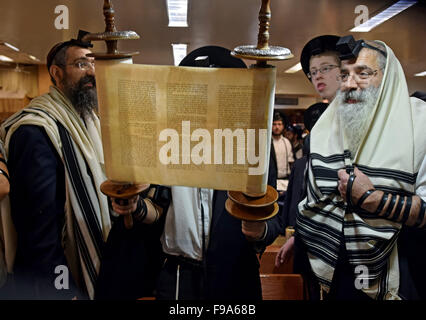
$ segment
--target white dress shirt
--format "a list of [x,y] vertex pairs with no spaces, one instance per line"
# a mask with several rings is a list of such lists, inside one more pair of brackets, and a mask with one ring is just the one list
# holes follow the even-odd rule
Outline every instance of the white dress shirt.
[[287,138],[282,136],[278,139],[273,138],[274,147],[276,156],[277,167],[278,171],[278,179],[284,178],[288,178],[290,174],[290,163],[294,162],[294,160],[291,143]]
[[163,251],[167,254],[174,255],[179,255],[201,261],[202,259],[202,244],[203,224],[201,210],[201,206],[203,206],[204,216],[205,248],[208,246],[210,226],[212,214],[213,193],[212,189],[177,186],[171,186],[172,197],[172,201],[167,213],[164,230],[161,239]]

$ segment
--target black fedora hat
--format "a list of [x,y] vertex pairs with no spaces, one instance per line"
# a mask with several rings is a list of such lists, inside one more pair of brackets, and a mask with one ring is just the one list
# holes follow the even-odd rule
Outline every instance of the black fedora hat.
[[206,67],[229,68],[247,68],[246,64],[241,59],[231,56],[231,51],[225,48],[217,46],[205,46],[194,50],[187,55],[180,63],[179,66],[200,67]]
[[337,51],[336,44],[340,37],[335,35],[323,35],[312,39],[305,45],[302,51],[300,60],[302,67],[303,71],[306,76],[309,71],[309,67],[310,59],[312,56],[320,54],[327,51]]
[[304,122],[305,128],[309,131],[311,131],[316,122],[320,117],[324,111],[325,111],[329,104],[320,102],[312,105],[305,110],[304,115]]

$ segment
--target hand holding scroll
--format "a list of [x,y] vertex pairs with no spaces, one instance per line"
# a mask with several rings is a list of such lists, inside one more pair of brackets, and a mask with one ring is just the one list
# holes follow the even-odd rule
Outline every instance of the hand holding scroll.
[[242,223],[242,232],[246,237],[249,241],[253,241],[260,240],[264,234],[266,226],[266,222],[264,221],[247,221],[243,220]]
[[144,198],[139,194],[136,195],[130,196],[127,198],[122,198],[120,199],[111,197],[113,210],[118,214],[127,217],[131,215],[135,220],[143,223],[150,224],[158,220],[162,213],[162,208],[154,204],[150,198]]
[[120,215],[126,215],[131,214],[136,211],[137,207],[137,203],[139,199],[139,194],[135,195],[125,199],[111,198],[112,207],[115,212]]

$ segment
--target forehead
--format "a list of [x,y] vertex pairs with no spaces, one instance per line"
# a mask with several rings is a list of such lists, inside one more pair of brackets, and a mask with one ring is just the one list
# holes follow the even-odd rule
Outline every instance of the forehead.
[[378,64],[377,57],[374,51],[364,48],[363,48],[356,59],[346,60],[342,61],[341,69],[345,69],[356,68],[360,66],[366,66],[374,70],[378,68]]
[[324,55],[320,55],[311,57],[310,62],[310,68],[317,68],[321,66],[321,65],[330,64],[336,64],[336,59],[335,55],[331,54],[322,54]]
[[87,59],[91,60],[95,58],[90,57],[86,57],[87,53],[88,54],[92,52],[88,49],[74,46],[67,48],[67,53],[66,58],[67,56],[67,61],[70,62],[80,59]]

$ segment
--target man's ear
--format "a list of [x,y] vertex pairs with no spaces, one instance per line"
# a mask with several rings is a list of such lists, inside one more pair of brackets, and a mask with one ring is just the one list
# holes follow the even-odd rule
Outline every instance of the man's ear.
[[56,85],[60,84],[62,79],[63,79],[63,73],[64,73],[63,69],[56,65],[51,65],[49,71],[50,75],[52,76],[56,83]]

